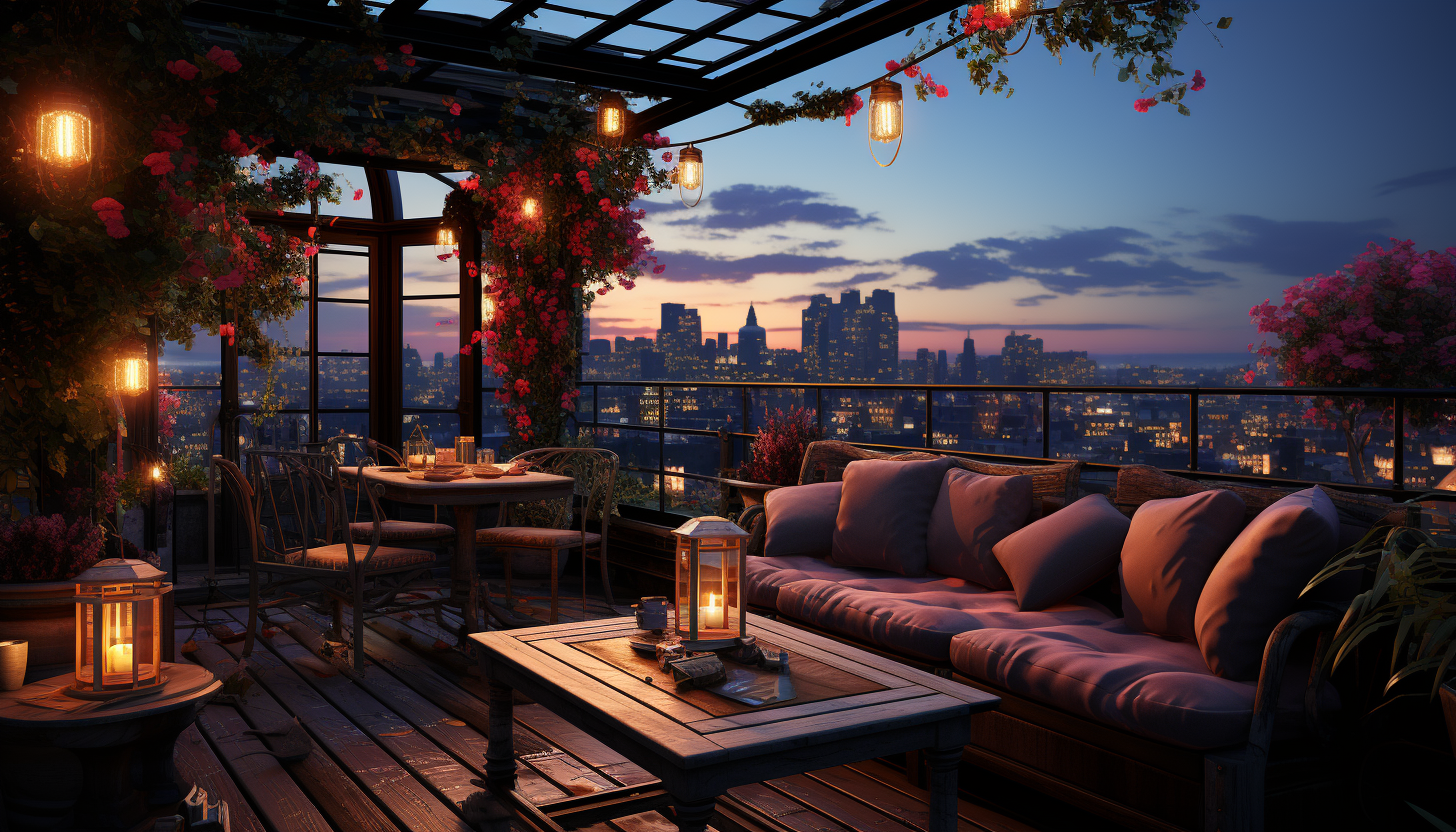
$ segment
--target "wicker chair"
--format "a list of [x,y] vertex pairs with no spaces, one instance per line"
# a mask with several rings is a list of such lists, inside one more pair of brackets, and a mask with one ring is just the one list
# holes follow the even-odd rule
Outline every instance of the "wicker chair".
[[[456,533],[454,527],[438,522],[438,507],[435,507],[435,522],[392,520],[378,514],[380,540],[391,545],[437,544],[451,549]],[[402,467],[402,461],[396,452],[372,439],[347,434],[329,438],[324,444],[324,453],[334,459],[336,465],[352,464],[365,467],[377,465],[381,456]],[[360,490],[346,484],[346,488],[354,493],[354,501],[348,529],[354,543],[367,544],[374,534],[373,515],[367,520],[359,520],[367,506]]]
[[[528,451],[516,456],[512,461],[526,464],[534,470],[573,478],[580,508],[565,499],[512,504],[502,508],[500,526],[477,531],[477,545],[506,549],[504,561],[507,609],[514,598],[511,571],[511,549],[542,549],[550,553],[550,623],[557,623],[559,604],[559,559],[561,553],[584,547],[582,555],[582,604],[585,613],[586,559],[594,549],[600,562],[602,586],[607,604],[614,604],[608,574],[607,548],[613,503],[612,493],[619,467],[618,455],[608,450],[593,448],[548,448]],[[588,519],[600,520],[601,534],[585,531]],[[570,528],[574,512],[580,519],[580,529]],[[530,522],[513,526],[511,519]],[[534,595],[521,597],[538,600]],[[481,596],[487,597],[482,585]]]
[[[381,518],[374,489],[361,489],[371,506],[373,533],[363,553],[342,527],[346,512],[343,485],[333,458],[327,455],[274,451],[250,451],[245,454],[248,476],[235,464],[217,455],[212,459],[231,487],[250,549],[248,626],[243,655],[251,656],[260,609],[304,602],[302,596],[288,596],[264,603],[260,597],[286,586],[308,581],[319,583],[322,593],[332,599],[333,637],[342,641],[342,608],[346,603],[353,608],[352,633],[355,671],[363,672],[363,629],[365,617],[388,605],[403,609],[437,605],[435,601],[395,605],[396,594],[435,565],[435,555],[429,551],[381,546]],[[270,581],[261,585],[264,574]]]

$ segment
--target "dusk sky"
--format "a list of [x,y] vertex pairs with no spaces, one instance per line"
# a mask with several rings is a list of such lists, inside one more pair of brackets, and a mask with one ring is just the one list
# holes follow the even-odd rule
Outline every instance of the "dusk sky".
[[[906,138],[895,165],[878,169],[868,154],[864,112],[852,124],[807,122],[759,128],[704,146],[707,195],[696,209],[683,209],[675,193],[650,196],[647,226],[667,271],[599,299],[591,313],[593,337],[654,334],[662,301],[683,302],[700,309],[706,333],[737,332],[752,299],[773,347],[799,347],[800,313],[810,293],[891,288],[897,296],[902,354],[924,346],[958,353],[967,325],[983,351],[995,350],[1010,327],[1043,336],[1049,349],[1085,349],[1097,354],[1241,353],[1257,338],[1247,309],[1305,277],[1339,268],[1370,241],[1409,237],[1422,249],[1456,245],[1456,177],[1450,32],[1456,28],[1456,3],[1401,1],[1376,14],[1371,3],[1211,0],[1199,12],[1208,23],[1231,15],[1233,28],[1212,32],[1193,20],[1173,55],[1176,67],[1208,76],[1207,89],[1189,95],[1190,118],[1165,105],[1135,113],[1136,85],[1119,82],[1110,54],[1092,72],[1090,54],[1069,54],[1059,63],[1035,42],[1008,64],[1014,97],[978,96],[950,51],[924,64],[951,95],[920,103],[906,83]],[[814,80],[838,87],[865,82],[914,45],[901,34],[770,89],[763,96],[785,99]],[[743,124],[741,110],[727,106],[665,130],[675,142],[711,135]]]

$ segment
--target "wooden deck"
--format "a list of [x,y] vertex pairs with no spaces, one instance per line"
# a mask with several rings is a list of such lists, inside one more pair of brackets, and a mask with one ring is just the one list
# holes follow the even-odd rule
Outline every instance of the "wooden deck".
[[[515,749],[520,765],[518,788],[537,811],[513,817],[483,785],[489,715],[485,682],[454,642],[459,619],[402,613],[371,620],[366,629],[366,672],[355,679],[343,657],[326,658],[326,618],[303,606],[268,615],[244,675],[229,685],[180,738],[175,754],[179,778],[228,801],[237,832],[329,832],[333,830],[457,832],[480,829],[546,832],[554,826],[604,832],[670,832],[676,828],[665,813],[666,797],[649,774],[535,703],[515,705]],[[719,804],[718,832],[926,832],[926,794],[885,761],[872,761],[733,789]],[[177,613],[178,661],[194,661],[226,679],[234,671],[243,646],[241,639],[222,644],[200,625],[223,622],[240,635],[246,626],[245,608],[207,609],[193,606]],[[960,801],[960,832],[1034,832],[1034,828],[969,800]],[[295,719],[304,727],[311,747],[305,760],[283,763],[271,755],[259,734],[289,725]],[[580,619],[580,605],[563,591],[562,619]],[[620,614],[598,601],[588,603],[588,618]],[[540,602],[519,601],[515,611],[543,618]],[[1106,828],[1095,821],[1079,828]]]

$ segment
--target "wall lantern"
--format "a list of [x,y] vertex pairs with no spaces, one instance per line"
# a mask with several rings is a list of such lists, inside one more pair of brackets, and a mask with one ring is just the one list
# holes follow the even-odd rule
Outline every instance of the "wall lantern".
[[67,695],[84,699],[109,699],[145,693],[166,681],[161,660],[162,608],[163,596],[172,591],[172,584],[161,580],[166,574],[142,560],[114,558],[100,561],[76,577],[76,643],[74,683],[66,690]]
[[872,156],[881,167],[889,167],[898,156],[903,136],[903,98],[901,84],[885,79],[874,82],[871,87],[868,126],[870,141],[883,143],[896,142],[895,154],[889,162],[880,162],[874,152],[873,144],[870,145]]
[[93,158],[95,129],[89,108],[74,96],[65,96],[44,109],[36,121],[35,146],[36,156],[41,163],[57,168],[71,169],[90,162]]
[[458,245],[455,234],[453,229],[447,226],[441,225],[437,232],[435,250],[437,255],[442,256],[449,256],[455,254]]
[[629,113],[626,100],[619,94],[613,91],[608,91],[602,95],[597,112],[597,130],[600,137],[613,138],[620,138],[625,134],[627,118]]
[[522,199],[521,206],[521,216],[527,219],[534,219],[538,217],[541,211],[539,201],[534,197],[527,196]]
[[[701,150],[690,144],[680,151],[676,178],[680,191],[680,198],[685,206],[694,207],[701,201],[704,184],[704,167],[703,154]],[[683,190],[690,191],[698,191],[697,198],[690,206],[682,195]]]
[[115,393],[128,396],[136,396],[146,392],[149,388],[149,365],[146,347],[139,343],[123,345],[114,363],[113,386]]
[[745,543],[749,535],[732,522],[715,516],[693,518],[673,532],[677,539],[675,630],[687,650],[712,650],[735,646],[737,639],[747,635],[744,607]]

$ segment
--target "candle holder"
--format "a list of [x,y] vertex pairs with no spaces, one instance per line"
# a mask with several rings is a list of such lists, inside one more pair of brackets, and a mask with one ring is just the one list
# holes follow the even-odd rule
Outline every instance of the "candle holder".
[[677,529],[675,631],[688,651],[707,651],[733,647],[747,635],[744,607],[745,542],[749,534],[722,517],[707,516],[693,519]]
[[172,584],[162,580],[166,573],[141,560],[114,558],[100,561],[76,577],[76,646],[74,683],[65,691],[69,696],[85,699],[108,699],[141,694],[165,682],[161,658],[161,609],[163,596],[172,591]]

